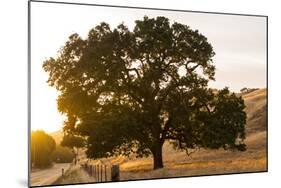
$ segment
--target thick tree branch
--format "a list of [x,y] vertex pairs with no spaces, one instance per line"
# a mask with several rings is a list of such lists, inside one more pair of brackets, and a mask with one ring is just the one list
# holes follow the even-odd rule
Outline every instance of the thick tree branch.
[[185,64],[185,67],[188,72],[191,73],[201,65],[199,64],[198,64],[192,67],[188,67],[188,64]]
[[138,97],[136,96],[134,90],[130,89],[132,88],[131,82],[132,82],[129,76],[128,72],[125,72],[128,78],[128,82],[124,76],[123,76],[120,78],[124,81],[125,85],[125,88],[126,86],[128,90],[128,94],[136,101],[140,104],[142,105],[143,101]]
[[169,135],[166,135],[165,138],[166,141],[168,139],[173,140],[178,140],[178,137]]
[[161,133],[161,139],[160,137],[161,142],[164,142],[167,137],[166,136],[168,135],[166,135],[170,127],[171,127],[172,119],[170,116],[165,124],[163,129]]
[[211,111],[206,103],[205,105],[204,103],[204,106],[207,110],[209,113],[210,115]]
[[136,73],[139,79],[141,78],[139,71],[135,68],[130,68],[132,69],[126,69],[128,72],[133,71]]
[[159,98],[158,102],[159,106],[159,110],[161,109],[164,103],[164,102],[170,93],[172,91],[179,86],[181,85],[179,83],[175,83],[173,84],[172,84],[166,88],[166,90],[162,96],[160,97]]
[[141,63],[141,67],[143,75],[144,75],[145,71],[145,65],[142,59],[139,59],[140,63]]

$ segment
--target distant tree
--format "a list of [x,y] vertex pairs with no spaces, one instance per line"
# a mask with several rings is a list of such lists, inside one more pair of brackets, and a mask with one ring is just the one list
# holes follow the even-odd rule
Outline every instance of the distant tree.
[[81,137],[70,134],[67,134],[63,136],[63,138],[61,142],[61,146],[63,146],[71,148],[73,152],[74,156],[74,162],[76,165],[77,161],[77,157],[79,153],[79,148],[80,148],[84,147],[85,143],[84,145],[84,139]]
[[249,93],[259,89],[260,88],[247,88],[245,87],[239,90],[241,91],[239,92],[244,93]]
[[245,150],[245,145],[243,141],[245,137],[244,128],[246,121],[245,106],[242,97],[237,97],[226,88],[216,92],[208,88],[208,80],[214,80],[215,70],[212,59],[215,54],[211,45],[205,36],[185,25],[178,23],[170,24],[166,17],[149,18],[145,16],[143,20],[137,20],[132,32],[122,23],[112,30],[107,23],[102,23],[91,30],[86,39],[82,39],[78,34],[71,35],[57,57],[46,60],[43,66],[44,70],[49,73],[48,83],[59,91],[58,104],[59,111],[67,115],[68,120],[64,126],[64,130],[87,137],[87,156],[95,158],[116,155],[128,155],[135,152],[139,157],[153,155],[155,169],[163,167],[162,152],[162,146],[166,140],[171,141],[177,148],[185,150],[189,153],[199,147],[217,149],[219,148]]
[[239,90],[241,91],[239,92],[243,93],[248,92],[248,88],[245,87]]
[[52,161],[56,162],[57,163],[68,163],[72,162],[75,156],[73,152],[69,148],[60,146],[61,145],[57,145],[55,150],[52,154]]
[[54,150],[55,150],[56,146],[55,140],[49,135],[44,132],[44,131],[39,130],[31,133],[31,161],[34,166],[35,167],[44,168],[50,166],[52,163],[51,155]]

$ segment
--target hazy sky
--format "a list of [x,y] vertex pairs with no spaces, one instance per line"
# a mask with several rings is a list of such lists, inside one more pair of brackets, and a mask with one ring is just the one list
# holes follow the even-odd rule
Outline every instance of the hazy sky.
[[57,95],[56,90],[48,86],[46,83],[48,76],[42,69],[42,64],[45,59],[49,57],[54,57],[59,49],[63,46],[69,35],[77,33],[83,37],[86,37],[89,30],[98,24],[103,21],[109,23],[112,29],[123,21],[131,30],[134,26],[135,19],[142,19],[145,14],[149,17],[164,16],[170,19],[170,22],[177,22],[188,25],[193,29],[198,29],[201,33],[207,37],[209,41],[213,46],[216,53],[214,60],[216,67],[216,82],[210,82],[210,87],[221,88],[227,86],[234,91],[238,91],[244,87],[257,87],[262,88],[266,87],[266,18],[262,17],[257,17],[226,15],[167,11],[104,7],[69,5],[42,3],[32,2],[31,7],[31,103],[31,129],[43,129],[49,132],[55,131],[62,127],[63,117],[57,111],[56,101]]

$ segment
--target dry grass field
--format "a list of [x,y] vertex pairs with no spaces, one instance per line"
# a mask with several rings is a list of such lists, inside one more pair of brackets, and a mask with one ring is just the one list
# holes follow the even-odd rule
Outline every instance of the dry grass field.
[[266,89],[260,89],[243,95],[246,105],[247,118],[246,137],[247,151],[243,152],[219,150],[200,150],[188,157],[185,152],[175,151],[171,145],[167,142],[164,145],[163,151],[164,169],[152,170],[152,158],[141,158],[143,159],[119,157],[110,160],[113,163],[119,163],[121,171],[121,180],[139,179],[160,178],[168,177],[189,176],[216,174],[249,172],[267,171],[267,150],[266,116]]
[[[154,178],[159,178],[204,175],[233,173],[267,171],[267,150],[266,107],[266,89],[260,89],[243,95],[246,105],[247,118],[246,133],[246,139],[247,149],[245,152],[218,150],[206,150],[202,149],[194,153],[190,156],[187,156],[185,152],[174,150],[171,144],[167,142],[164,144],[163,151],[164,169],[153,170],[153,160],[151,157],[147,158],[123,157],[122,156],[98,160],[104,164],[120,164],[120,176],[121,180],[149,179]],[[91,182],[91,178],[85,178],[87,176],[80,171],[75,171],[68,177],[56,183],[68,183]],[[79,176],[84,176],[84,178],[77,178]],[[92,161],[92,163],[97,163],[97,161]]]

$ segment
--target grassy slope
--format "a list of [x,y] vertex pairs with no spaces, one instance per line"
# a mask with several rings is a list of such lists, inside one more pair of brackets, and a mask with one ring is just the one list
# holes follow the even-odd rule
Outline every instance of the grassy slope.
[[246,132],[248,135],[255,134],[259,132],[267,130],[266,129],[266,107],[267,109],[266,102],[266,90],[264,89],[260,89],[244,95],[243,96],[244,100],[247,107],[246,110],[248,116],[248,120],[247,125]]

